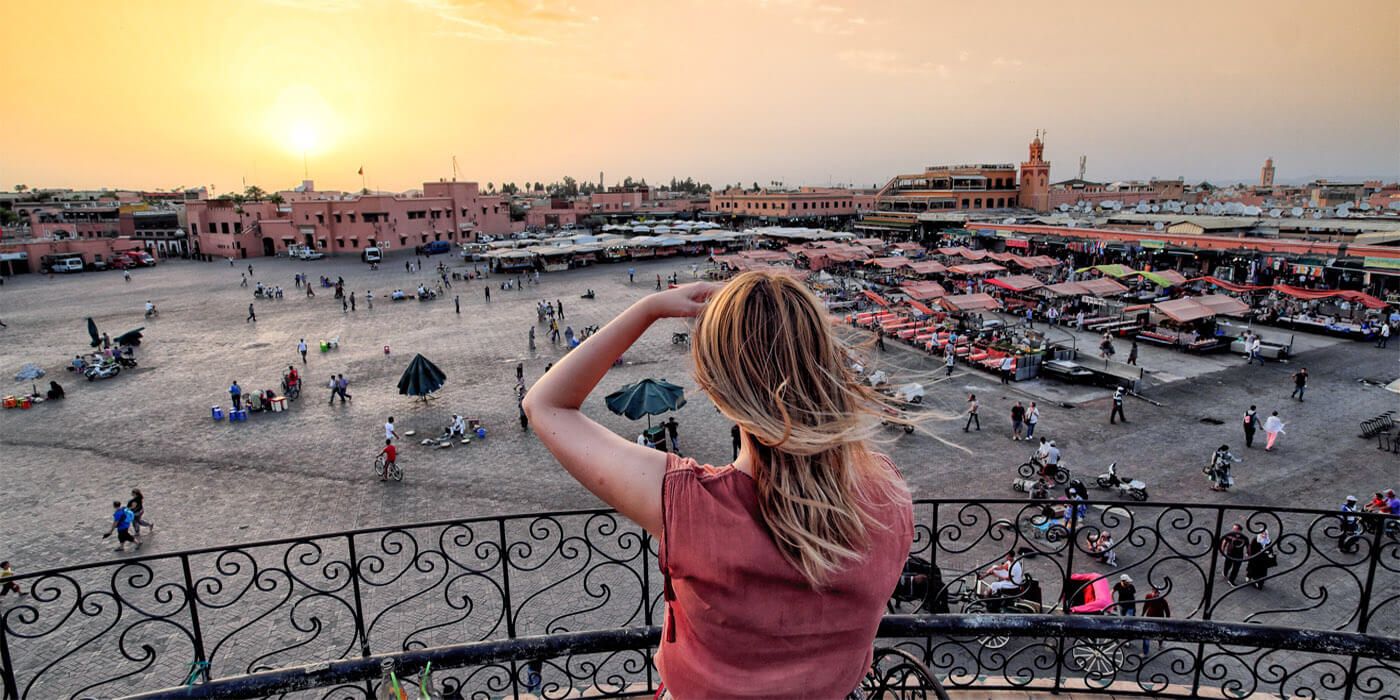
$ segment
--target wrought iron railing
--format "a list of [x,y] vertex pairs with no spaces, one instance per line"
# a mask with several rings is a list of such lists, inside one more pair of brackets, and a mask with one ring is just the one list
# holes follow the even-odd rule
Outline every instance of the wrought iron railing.
[[[650,659],[661,606],[655,540],[611,511],[592,510],[435,522],[121,559],[15,576],[26,597],[0,599],[0,673],[7,698],[106,698],[193,684],[182,696],[215,697],[262,677],[300,678],[300,685],[256,685],[255,694],[323,698],[377,697],[378,681],[363,674],[368,662],[438,658],[433,683],[444,697],[562,697],[570,693],[628,696],[653,692],[658,680]],[[892,615],[882,631],[882,644],[912,652],[950,687],[1014,688],[1194,697],[1263,695],[1394,699],[1400,671],[1400,518],[1283,508],[1179,504],[1093,502],[1051,518],[1041,511],[1060,503],[988,500],[979,502],[921,501],[916,504],[915,562],[892,602]],[[1101,598],[1124,573],[1134,578],[1138,614],[1149,591],[1171,607],[1166,620],[1123,618],[1127,605]],[[1031,582],[991,598],[975,582],[1010,551]],[[1235,522],[1249,538],[1267,529],[1271,543],[1238,556],[1223,554],[1220,544]],[[589,634],[629,641],[606,648],[588,645]],[[1113,539],[1106,552],[1096,551],[1105,533]],[[319,672],[354,667],[349,675]]]

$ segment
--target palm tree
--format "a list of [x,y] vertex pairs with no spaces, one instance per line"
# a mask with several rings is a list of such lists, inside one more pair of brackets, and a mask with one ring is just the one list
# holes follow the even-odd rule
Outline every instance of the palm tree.
[[268,197],[268,201],[276,205],[280,205],[285,202],[285,198],[279,193],[274,192]]
[[259,202],[266,196],[266,192],[261,188],[255,185],[250,185],[245,188],[244,192],[244,196],[248,201]]
[[28,186],[25,184],[17,184],[14,186],[14,190],[21,193],[27,190]]

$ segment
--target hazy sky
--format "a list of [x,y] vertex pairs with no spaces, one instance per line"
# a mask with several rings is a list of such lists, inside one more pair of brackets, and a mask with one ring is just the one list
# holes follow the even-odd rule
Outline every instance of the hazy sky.
[[454,154],[463,178],[492,182],[581,178],[692,176],[709,182],[874,183],[935,163],[1020,162],[1035,128],[1044,128],[1054,179],[1073,177],[1082,153],[1092,179],[1185,175],[1189,180],[1254,180],[1265,156],[1274,156],[1281,180],[1320,175],[1400,177],[1400,3],[1395,0],[1099,2],[752,0],[577,0],[561,3],[506,0],[192,0],[108,2],[0,0],[0,185],[163,188],[213,184],[222,192],[253,182],[272,190],[301,180],[303,147],[320,188],[359,188],[362,164],[371,187],[399,190],[449,175]]

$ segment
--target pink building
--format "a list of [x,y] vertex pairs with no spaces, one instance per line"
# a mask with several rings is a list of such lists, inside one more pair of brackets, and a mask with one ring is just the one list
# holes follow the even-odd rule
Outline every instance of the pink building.
[[1103,183],[1077,179],[1051,183],[1049,190],[1049,209],[1057,208],[1062,204],[1073,206],[1082,201],[1095,205],[1105,201],[1117,201],[1126,206],[1133,206],[1139,203],[1155,204],[1173,200],[1195,204],[1195,196],[1186,192],[1184,179],[1162,180],[1154,178],[1148,181],[1134,181]]
[[672,216],[697,213],[704,210],[709,202],[708,198],[662,192],[644,187],[624,189],[614,188],[609,191],[571,198],[540,198],[532,201],[526,214],[526,226],[535,229],[587,224],[589,216],[610,219],[653,216]]
[[286,201],[278,205],[267,201],[236,204],[230,200],[203,200],[186,203],[186,215],[195,254],[220,257],[270,256],[285,252],[290,245],[309,246],[326,254],[357,253],[365,247],[412,248],[434,241],[471,242],[480,234],[503,235],[513,231],[508,207],[500,196],[481,194],[477,182],[426,182],[420,195],[333,195],[313,196],[314,189],[308,186],[301,192],[281,193]]
[[754,191],[734,188],[712,193],[709,199],[709,210],[727,216],[795,220],[825,217],[853,217],[875,209],[875,193],[842,188],[802,187],[797,190],[764,190]]

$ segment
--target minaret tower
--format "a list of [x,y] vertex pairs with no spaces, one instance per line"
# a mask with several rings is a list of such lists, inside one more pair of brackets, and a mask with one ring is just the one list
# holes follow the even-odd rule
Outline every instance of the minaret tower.
[[1043,158],[1044,145],[1042,139],[1044,130],[1037,130],[1034,140],[1029,144],[1029,159],[1021,164],[1020,170],[1019,203],[1021,207],[1029,208],[1039,212],[1050,211],[1049,194],[1049,179],[1050,163]]

